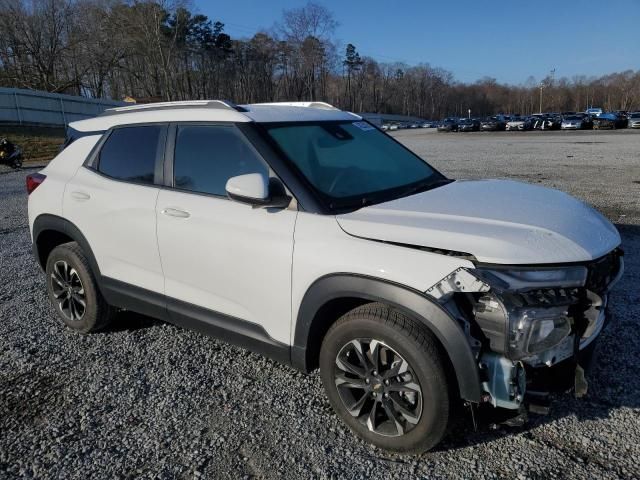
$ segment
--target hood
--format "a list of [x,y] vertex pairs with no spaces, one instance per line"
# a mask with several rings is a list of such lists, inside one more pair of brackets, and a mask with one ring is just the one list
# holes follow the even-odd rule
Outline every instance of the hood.
[[541,264],[589,261],[601,257],[619,245],[621,241],[617,230],[607,219],[591,207],[563,192],[520,182],[501,180],[480,180],[476,181],[458,181],[418,194],[363,208],[351,213],[338,215],[337,220],[343,230],[349,234],[363,238],[431,248],[470,253],[480,262],[502,264]]

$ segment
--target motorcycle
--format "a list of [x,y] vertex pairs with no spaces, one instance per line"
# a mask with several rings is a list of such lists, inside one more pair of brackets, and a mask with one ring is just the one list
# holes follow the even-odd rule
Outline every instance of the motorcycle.
[[15,169],[22,167],[23,159],[22,150],[16,145],[11,142],[5,138],[0,139],[0,164],[7,165]]

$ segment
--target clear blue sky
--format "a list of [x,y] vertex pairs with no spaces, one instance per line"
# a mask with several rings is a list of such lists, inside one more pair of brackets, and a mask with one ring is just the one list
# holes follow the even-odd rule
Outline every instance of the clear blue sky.
[[[556,68],[556,78],[578,74],[599,75],[630,69],[640,70],[640,0],[514,0],[510,1],[474,0],[315,0],[333,12],[339,24],[335,36],[342,46],[353,42],[361,53],[383,62],[402,61],[409,64],[425,62],[451,71],[459,81],[474,81],[484,76],[492,76],[502,83],[523,84],[531,74],[539,80]],[[283,10],[304,5],[304,0],[195,0],[197,11],[226,24],[225,31],[234,38],[250,38],[258,29],[269,29],[280,19]]]

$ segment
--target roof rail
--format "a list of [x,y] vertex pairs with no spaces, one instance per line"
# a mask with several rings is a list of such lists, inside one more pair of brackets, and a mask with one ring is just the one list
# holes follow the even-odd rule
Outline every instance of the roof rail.
[[186,101],[163,102],[135,105],[119,107],[107,109],[98,116],[105,116],[140,111],[149,111],[173,109],[196,108],[202,108],[223,109],[234,110],[240,112],[246,112],[247,110],[234,104],[233,102],[221,100],[192,100]]
[[327,110],[340,110],[327,102],[313,101],[309,102],[276,102],[258,103],[253,105],[278,106],[289,106],[300,107],[313,108]]

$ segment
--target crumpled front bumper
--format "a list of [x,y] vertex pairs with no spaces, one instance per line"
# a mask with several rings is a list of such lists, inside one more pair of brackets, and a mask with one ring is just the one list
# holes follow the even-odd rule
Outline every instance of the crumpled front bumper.
[[[588,385],[586,375],[591,368],[593,361],[593,354],[597,340],[612,316],[608,306],[610,289],[621,277],[624,271],[624,264],[622,256],[614,253],[610,258],[603,258],[591,265],[586,288],[587,301],[589,306],[583,313],[583,326],[552,348],[521,360],[511,362],[504,357],[492,352],[484,352],[480,358],[480,367],[486,380],[483,384],[484,389],[488,394],[485,400],[497,407],[518,410],[532,398],[545,398],[551,393],[572,390],[579,398],[587,393]],[[580,339],[576,342],[576,335],[580,335]]]

